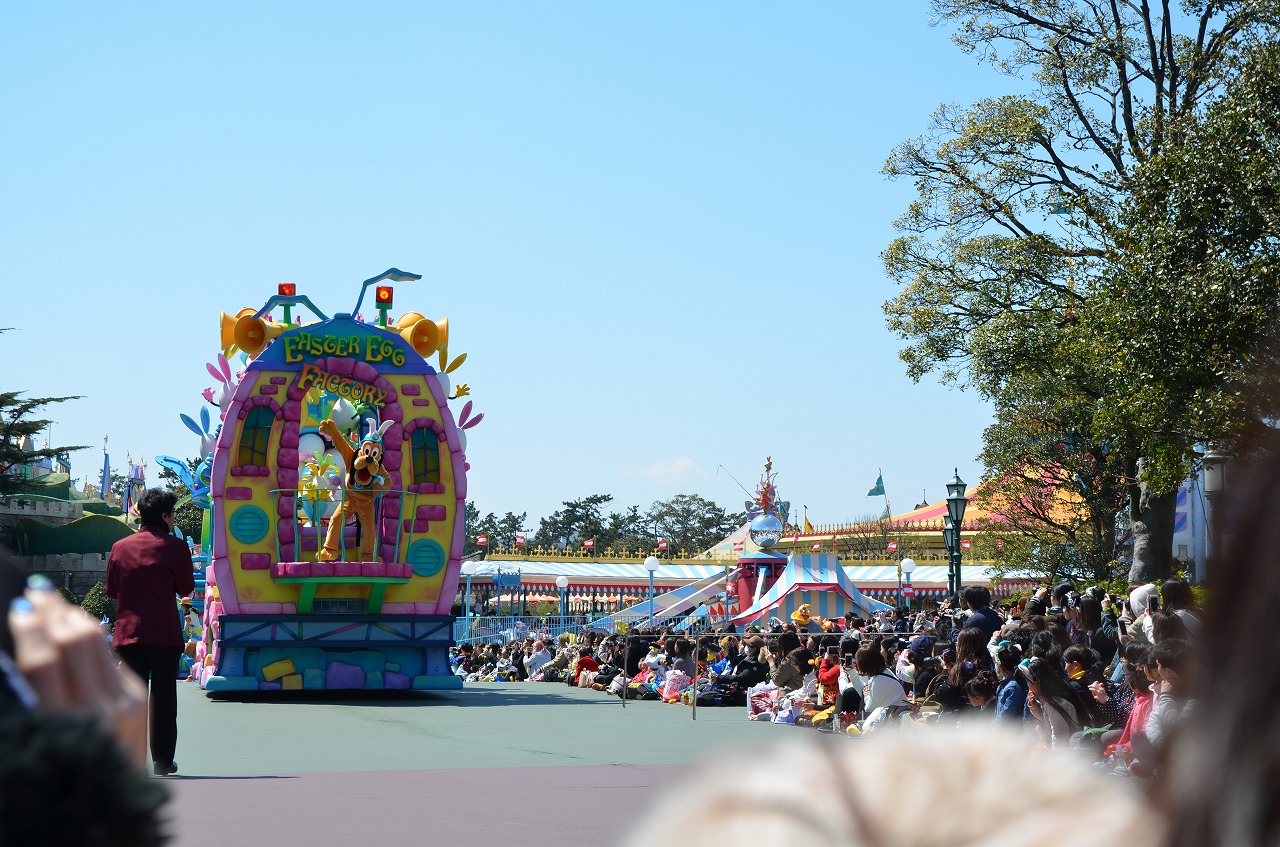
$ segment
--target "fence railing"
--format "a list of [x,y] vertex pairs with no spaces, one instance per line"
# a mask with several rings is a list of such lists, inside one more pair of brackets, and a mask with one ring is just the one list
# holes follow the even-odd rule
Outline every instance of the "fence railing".
[[456,643],[488,643],[493,642],[506,643],[513,640],[521,640],[528,635],[553,638],[564,632],[578,632],[586,625],[586,617],[581,615],[567,615],[563,617],[554,614],[541,616],[501,615],[459,616],[454,623],[454,639]]
[[[567,615],[563,617],[553,614],[537,616],[503,615],[457,616],[454,626],[454,639],[456,643],[507,643],[513,640],[521,640],[527,636],[554,638],[564,632],[578,634],[589,627],[612,634],[617,631],[616,625],[611,627],[600,625],[601,615]],[[626,625],[624,630],[631,632],[649,627],[648,614],[629,613],[621,615],[605,615],[604,619],[619,620]],[[690,617],[691,611],[670,615],[656,615],[653,619],[655,629],[677,627]],[[694,619],[688,628],[690,632],[713,628],[726,622],[726,617],[718,616],[713,618],[701,617]]]
[[[282,547],[292,547],[295,561],[314,561],[324,544],[330,521],[338,515],[337,508],[329,518],[318,517],[320,512],[328,512],[327,505],[335,502],[340,509],[346,492],[342,489],[320,489],[319,492],[306,489],[270,489],[277,514],[283,514],[282,509],[293,509],[292,538],[283,538],[281,533],[276,533],[276,561],[282,561]],[[420,521],[416,520],[420,494],[404,490],[388,489],[374,495],[374,527],[344,526],[339,547],[339,560],[347,560],[348,547],[358,549],[356,542],[357,533],[373,532],[375,556],[394,562],[399,562],[402,540],[405,550],[411,546]],[[390,557],[380,557],[386,525],[395,526],[393,552]],[[394,520],[382,510],[390,495],[390,501],[398,504]],[[404,521],[406,513],[414,517]],[[310,504],[310,511],[304,508]]]

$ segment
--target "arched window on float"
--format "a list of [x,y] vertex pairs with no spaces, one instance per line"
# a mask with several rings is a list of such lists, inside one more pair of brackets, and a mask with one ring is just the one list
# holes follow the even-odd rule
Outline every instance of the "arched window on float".
[[439,485],[441,481],[440,444],[439,437],[433,429],[426,427],[421,427],[411,432],[410,439],[412,466],[412,480],[415,485],[427,484]]
[[249,410],[241,434],[237,455],[237,465],[241,467],[252,466],[265,468],[271,432],[276,416],[271,407],[259,405]]

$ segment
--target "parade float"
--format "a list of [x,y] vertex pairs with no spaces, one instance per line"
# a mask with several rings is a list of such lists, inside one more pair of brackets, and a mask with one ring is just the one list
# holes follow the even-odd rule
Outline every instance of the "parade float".
[[[208,505],[201,549],[208,557],[203,634],[193,675],[207,691],[350,689],[441,689],[461,686],[447,663],[464,532],[466,430],[480,421],[467,400],[456,419],[449,405],[470,393],[447,375],[461,366],[466,354],[448,359],[449,323],[408,311],[392,323],[393,283],[420,278],[393,268],[363,283],[353,311],[327,316],[287,283],[262,308],[221,316],[222,357],[208,368],[221,385],[205,391],[205,400],[218,407],[220,426],[204,410],[199,423],[183,418],[199,436],[207,459],[189,483]],[[369,286],[375,286],[376,320],[362,320],[359,307]],[[306,308],[315,320],[294,320],[293,311]],[[231,371],[238,352],[243,371]]]

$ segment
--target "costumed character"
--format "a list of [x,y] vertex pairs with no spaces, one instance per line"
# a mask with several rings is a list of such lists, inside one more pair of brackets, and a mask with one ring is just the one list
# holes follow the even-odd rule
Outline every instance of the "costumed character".
[[330,439],[343,459],[347,472],[344,478],[344,491],[342,501],[330,521],[324,545],[317,558],[322,561],[332,561],[338,557],[344,526],[348,518],[354,516],[358,522],[359,561],[373,562],[376,534],[376,496],[390,487],[390,476],[383,464],[383,452],[382,437],[394,422],[385,420],[377,430],[369,432],[360,442],[358,449],[352,447],[332,419],[328,418],[319,424],[320,433]]
[[813,617],[810,604],[806,603],[801,605],[789,616],[801,631],[808,631],[808,627],[813,621]]

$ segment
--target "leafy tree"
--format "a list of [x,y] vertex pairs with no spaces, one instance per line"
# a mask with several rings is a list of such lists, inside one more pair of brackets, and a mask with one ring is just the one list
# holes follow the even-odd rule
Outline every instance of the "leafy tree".
[[27,398],[20,392],[6,391],[0,393],[0,497],[27,492],[33,488],[32,481],[16,474],[15,470],[22,466],[35,463],[43,459],[63,460],[72,452],[86,448],[82,446],[54,447],[26,450],[23,446],[27,438],[35,440],[38,435],[47,429],[52,421],[33,417],[45,406],[79,398],[75,396]]
[[[194,504],[191,499],[191,492],[176,473],[162,466],[158,478],[165,488],[179,495],[175,510],[175,523],[185,534],[197,542],[201,540],[204,510]],[[194,478],[202,460],[198,457],[184,460]]]
[[[531,542],[542,547],[563,549],[571,553],[583,552],[581,545],[584,540],[595,537],[597,552],[611,548],[641,554],[656,550],[659,538],[668,539],[670,550],[701,551],[721,540],[745,522],[745,514],[727,512],[715,503],[695,495],[678,495],[666,501],[656,501],[644,512],[637,505],[606,513],[605,508],[614,501],[612,495],[596,494],[562,503],[563,508],[542,519]],[[523,524],[524,514],[518,519]]]
[[533,543],[549,548],[573,549],[580,548],[581,541],[595,537],[599,549],[603,548],[609,539],[604,537],[605,519],[603,507],[614,500],[612,495],[597,494],[574,500],[562,502],[563,508],[540,520],[539,527]]
[[95,620],[99,620],[105,616],[114,621],[117,613],[116,601],[107,596],[104,583],[98,580],[89,590],[80,604],[86,613]]
[[652,526],[652,533],[647,533],[647,540],[652,539],[652,546],[656,546],[658,538],[668,538],[670,549],[698,552],[709,548],[724,539],[746,522],[746,514],[741,512],[730,513],[713,501],[691,494],[681,494],[664,501],[655,501],[645,514],[643,520],[646,527]]
[[120,503],[123,505],[128,484],[128,477],[121,473],[111,471],[109,478],[109,486],[111,495]]
[[[974,495],[976,503],[995,517],[985,522],[988,538],[978,540],[983,554],[994,554],[994,538],[1004,538],[1007,542],[997,558],[997,570],[1039,576],[1052,582],[1065,577],[1092,582],[1106,581],[1117,576],[1117,519],[1128,491],[1122,458],[1093,437],[1093,405],[1072,395],[1056,395],[1042,392],[1035,382],[1024,380],[1007,389],[995,404],[996,420],[984,433],[984,448],[980,457],[994,482],[981,487]],[[1059,544],[1071,555],[1044,555]]]
[[[989,476],[1000,477],[1045,461],[1042,442],[1016,431],[1018,421],[1040,419],[1044,397],[1069,409],[1060,435],[1074,435],[1071,454],[1054,460],[1073,478],[1090,460],[1106,457],[1076,528],[1087,527],[1091,543],[1077,546],[1061,526],[1052,537],[1095,566],[1105,554],[1108,499],[1118,469],[1134,540],[1134,578],[1155,578],[1170,573],[1174,494],[1179,480],[1195,467],[1195,444],[1238,440],[1242,420],[1266,420],[1262,391],[1239,392],[1259,363],[1257,352],[1280,302],[1279,278],[1258,255],[1274,252],[1275,121],[1248,121],[1248,115],[1275,115],[1273,39],[1280,24],[1280,3],[1191,0],[1181,8],[1092,0],[933,0],[936,18],[956,26],[954,39],[963,49],[1030,83],[1030,93],[985,99],[968,107],[941,106],[925,135],[895,147],[884,169],[888,177],[913,179],[919,196],[895,223],[901,234],[884,252],[885,267],[902,288],[885,306],[889,327],[909,343],[901,355],[913,379],[937,370],[945,382],[974,388],[1001,406],[985,443]],[[1241,214],[1208,223],[1218,202]],[[1260,159],[1247,162],[1229,148],[1237,143]],[[1052,213],[1063,213],[1064,225],[1049,224]]]
[[493,512],[480,519],[478,510],[471,514],[475,507],[468,502],[468,536],[466,552],[470,553],[486,549],[475,544],[476,536],[487,533],[489,547],[500,546],[509,547],[514,546],[517,533],[522,531],[527,518],[527,513],[515,514],[508,512],[501,518],[497,518]]
[[479,530],[480,517],[478,508],[471,501],[467,501],[464,510],[464,528],[465,536],[464,555],[471,555],[483,548],[478,548],[474,542]]

